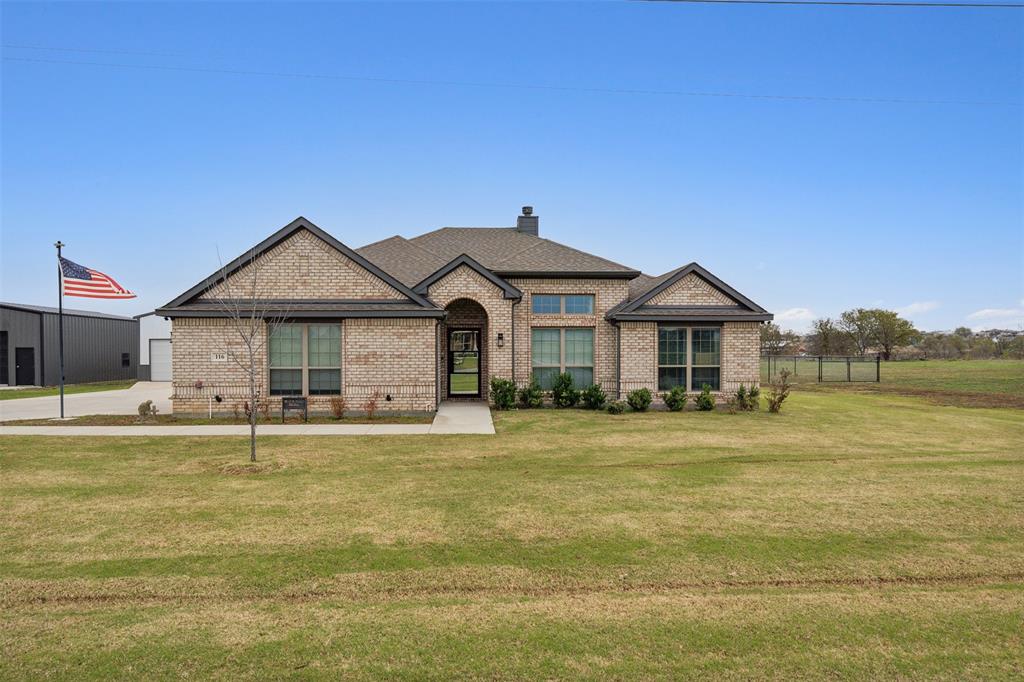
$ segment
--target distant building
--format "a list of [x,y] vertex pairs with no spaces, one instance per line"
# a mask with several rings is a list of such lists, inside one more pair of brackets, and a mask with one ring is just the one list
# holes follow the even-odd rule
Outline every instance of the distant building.
[[[139,324],[137,319],[89,311],[64,308],[64,323],[65,384],[101,381],[137,379],[139,360]],[[59,381],[59,339],[58,308],[8,303],[0,303],[0,385],[57,385]]]
[[139,365],[138,380],[143,381],[171,381],[172,374],[171,353],[171,323],[169,319],[157,315],[153,312],[135,316],[139,324]]

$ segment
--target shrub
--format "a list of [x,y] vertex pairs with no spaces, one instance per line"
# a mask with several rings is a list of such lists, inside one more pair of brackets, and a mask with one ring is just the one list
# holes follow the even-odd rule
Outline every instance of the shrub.
[[607,396],[599,384],[595,384],[587,387],[581,393],[581,398],[583,405],[586,409],[599,410],[603,408],[607,401]]
[[345,398],[339,396],[330,398],[330,409],[332,414],[335,419],[342,419],[347,406]]
[[745,385],[741,384],[738,391],[729,401],[730,411],[754,411],[760,409],[760,391],[758,387],[753,386],[747,391]]
[[144,402],[139,404],[137,409],[140,417],[149,417],[153,408],[153,404],[152,400],[147,400]]
[[701,393],[696,397],[695,402],[696,408],[701,411],[712,411],[715,407],[715,398],[711,393],[711,386],[708,384],[703,384]]
[[572,375],[568,373],[561,373],[556,378],[552,390],[552,396],[554,404],[558,407],[566,408],[575,406],[579,401],[580,397],[580,393],[574,386]]
[[516,387],[514,382],[508,379],[497,377],[491,377],[490,384],[491,397],[497,410],[509,410],[515,408],[516,394]]
[[783,369],[779,373],[774,381],[770,384],[766,395],[769,411],[773,413],[780,412],[782,404],[788,397],[791,387],[788,380],[790,375],[789,370]]
[[683,386],[679,385],[673,387],[669,392],[665,393],[662,397],[667,406],[670,411],[682,411],[686,404],[688,397]]
[[650,390],[646,388],[641,388],[630,392],[627,396],[627,403],[634,411],[643,412],[647,410],[651,404],[653,398]]
[[624,413],[626,406],[622,401],[614,401],[608,404],[607,409],[608,413],[614,415],[620,415]]
[[526,408],[538,408],[542,406],[543,402],[543,392],[538,382],[535,378],[531,378],[529,385],[520,390],[519,395],[519,400],[521,405]]
[[367,418],[370,420],[374,419],[378,406],[379,397],[380,397],[379,391],[375,391],[372,395],[370,395],[363,407]]

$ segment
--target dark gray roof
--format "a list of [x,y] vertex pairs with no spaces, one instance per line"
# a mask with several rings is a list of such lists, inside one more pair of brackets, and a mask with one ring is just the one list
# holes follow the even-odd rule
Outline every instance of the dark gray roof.
[[741,306],[653,306],[647,305],[630,312],[618,312],[611,315],[617,320],[676,321],[763,321],[772,319],[772,315],[765,312],[757,312]]
[[[437,308],[426,308],[416,303],[396,301],[326,300],[271,300],[260,303],[260,310],[263,314],[272,316],[285,315],[292,317],[438,317],[443,316],[443,311]],[[205,301],[196,301],[173,307],[156,309],[156,314],[176,317],[226,317],[230,315],[219,302]]]
[[405,241],[441,259],[442,265],[464,254],[469,256],[499,276],[562,275],[632,278],[639,274],[637,270],[547,239],[524,233],[510,227],[444,227]]
[[[84,317],[91,317],[117,320],[128,321],[134,321],[135,317],[115,315],[93,311],[74,309],[65,307],[63,311],[65,315],[70,315]],[[50,314],[59,314],[58,307],[43,306],[35,305],[0,302],[0,308],[6,308],[30,312]]]
[[383,270],[391,274],[407,286],[413,287],[446,264],[446,260],[414,244],[401,236],[394,236],[356,249],[358,253]]

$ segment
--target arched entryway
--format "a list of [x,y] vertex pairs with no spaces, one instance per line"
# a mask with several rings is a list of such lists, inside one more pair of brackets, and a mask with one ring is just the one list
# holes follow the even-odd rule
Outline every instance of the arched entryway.
[[447,315],[442,325],[440,366],[442,370],[442,392],[445,399],[488,399],[488,316],[483,306],[471,299],[459,298],[449,303],[445,308]]

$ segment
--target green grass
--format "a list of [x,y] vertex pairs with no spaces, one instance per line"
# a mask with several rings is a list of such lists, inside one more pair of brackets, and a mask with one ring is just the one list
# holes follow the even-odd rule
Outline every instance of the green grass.
[[1,442],[0,582],[0,677],[151,678],[526,678],[1019,679],[1024,672],[1024,453],[1024,411],[942,407],[914,397],[839,391],[796,391],[781,414],[657,413],[621,415],[547,409],[496,414],[497,436],[314,438],[262,437],[258,466],[247,466],[246,440],[238,438],[112,439],[5,437]]
[[[115,381],[75,384],[65,386],[65,395],[114,390],[121,390],[129,388],[135,384],[136,380],[128,380],[124,381]],[[0,390],[0,400],[8,400],[59,395],[59,387],[39,387],[41,388],[8,389]]]
[[[798,358],[794,366],[793,359],[779,361],[778,368],[788,368],[793,373],[790,380],[800,389],[880,392],[922,397],[937,403],[963,406],[1024,408],[1024,360],[939,360],[882,362],[881,367],[881,382],[835,382],[817,383],[817,361]],[[875,376],[873,363],[867,372],[862,366],[860,376]],[[833,374],[845,376],[845,369],[841,368]],[[762,380],[765,375],[765,361],[762,359]]]

